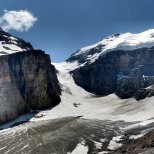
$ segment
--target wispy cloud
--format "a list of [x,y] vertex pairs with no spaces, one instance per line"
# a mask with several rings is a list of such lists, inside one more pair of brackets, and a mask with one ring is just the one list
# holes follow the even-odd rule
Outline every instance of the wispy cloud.
[[7,31],[12,30],[21,31],[19,32],[27,31],[34,26],[34,25],[37,20],[37,18],[30,12],[26,10],[13,11],[9,11],[5,10],[3,16],[0,17],[0,27],[3,27],[1,28]]

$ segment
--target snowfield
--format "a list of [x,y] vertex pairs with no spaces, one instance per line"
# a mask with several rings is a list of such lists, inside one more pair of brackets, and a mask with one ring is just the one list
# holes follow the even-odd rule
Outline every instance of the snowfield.
[[[114,129],[116,122],[121,133],[112,134],[112,138],[104,138],[98,135],[97,140],[93,134],[89,133],[88,136],[96,149],[100,151],[99,154],[108,153],[122,146],[123,144],[123,133],[127,132],[131,132],[128,138],[132,140],[137,139],[146,135],[149,131],[153,129],[154,119],[154,97],[144,99],[144,100],[137,101],[133,98],[129,99],[120,99],[114,94],[109,95],[104,97],[98,97],[91,93],[87,92],[83,89],[75,84],[73,79],[69,72],[74,69],[78,67],[78,63],[68,63],[65,62],[61,63],[54,63],[58,71],[58,78],[61,84],[62,90],[61,103],[57,106],[51,109],[38,112],[37,114],[29,114],[22,116],[14,121],[2,126],[1,128],[6,128],[0,131],[0,135],[8,137],[11,136],[16,139],[16,134],[18,134],[22,137],[23,132],[26,133],[30,130],[40,136],[37,132],[37,128],[44,128],[40,125],[48,124],[50,120],[54,126],[54,120],[59,119],[60,122],[62,118],[73,117],[77,117],[83,121],[88,120],[101,121],[106,126],[105,121],[109,121],[109,131],[111,128],[116,132]],[[90,148],[87,144],[87,137],[76,144],[76,148],[71,151],[67,151],[68,154],[87,154]],[[16,127],[11,128],[9,127],[13,125],[28,120],[30,121],[28,123],[22,124]],[[107,134],[108,128],[102,128],[100,124],[101,128],[97,130],[105,129],[105,134]],[[21,148],[27,149],[28,143]],[[126,126],[120,124],[120,120],[123,123],[127,123]],[[106,143],[107,146],[106,149],[102,149]],[[47,142],[51,142],[55,139],[50,138],[52,139]],[[69,124],[67,129],[65,129],[69,131]],[[55,131],[63,130],[61,128]],[[41,147],[43,143],[41,141],[40,145]],[[113,126],[111,122],[115,122]],[[94,127],[90,129],[92,129],[96,126],[94,122]],[[50,127],[54,129],[53,125]],[[100,126],[98,124],[96,128]],[[80,129],[79,132],[83,132]],[[31,147],[29,145],[28,149]]]
[[120,143],[116,143],[122,140],[121,139],[122,136],[116,136],[118,137],[113,137],[109,144],[108,148],[109,150],[113,150],[117,149],[117,148],[122,146],[122,144]]
[[85,146],[85,141],[83,141],[77,145],[76,147],[71,153],[69,152],[66,154],[87,154],[88,152],[88,146]]
[[[11,54],[17,52],[18,52],[25,50],[21,48],[16,44],[3,44],[2,40],[1,42],[0,40],[0,50],[1,52],[6,52],[7,54]],[[4,55],[6,54],[2,54],[2,53],[0,55]]]
[[[30,48],[26,46],[24,48],[23,42],[24,44],[24,41],[20,39],[10,35],[11,34],[6,33],[2,31],[2,34],[0,34],[2,38],[1,37],[0,46],[0,57],[1,55],[12,54],[17,52],[21,52],[25,51],[30,50]],[[1,28],[0,31],[1,33]]]
[[35,119],[37,118],[32,118],[31,121],[35,121],[52,119],[65,117],[72,116],[82,116],[82,118],[89,119],[110,120],[115,121],[122,120],[126,122],[132,122],[139,121],[139,123],[135,124],[134,127],[143,124],[148,124],[154,122],[154,120],[149,120],[154,117],[154,97],[144,99],[144,100],[137,101],[133,98],[129,99],[120,99],[114,94],[109,95],[104,97],[98,97],[93,94],[86,91],[80,87],[76,85],[72,77],[68,72],[78,67],[77,63],[68,63],[64,62],[62,63],[54,63],[54,64],[56,68],[59,72],[58,74],[58,78],[61,84],[63,90],[62,94],[61,99],[62,100],[60,104],[52,109],[50,110],[42,111],[37,115],[43,115],[42,117]]
[[[144,32],[138,34],[126,33],[113,35],[108,37],[97,43],[93,45],[82,48],[74,54],[72,55],[75,56],[84,55],[86,62],[87,60],[90,64],[91,63],[95,62],[99,57],[100,56],[105,53],[108,52],[115,50],[133,50],[141,48],[149,48],[154,47],[154,29],[151,29]],[[101,47],[100,52],[98,53],[93,54],[89,54],[89,53],[91,49],[95,49],[99,48],[100,45]]]

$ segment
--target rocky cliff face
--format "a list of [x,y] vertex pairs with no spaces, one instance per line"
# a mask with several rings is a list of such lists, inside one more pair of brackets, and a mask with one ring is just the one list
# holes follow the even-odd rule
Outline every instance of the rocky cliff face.
[[60,97],[61,91],[59,83],[56,74],[57,73],[55,67],[51,65],[51,61],[49,55],[45,54],[45,52],[40,50],[34,50],[31,44],[27,42],[4,31],[0,27],[0,124],[7,121],[17,118],[18,116],[28,112],[32,110],[37,110],[49,108],[56,106],[60,101]]
[[[116,44],[116,40],[118,42],[119,37],[124,37],[119,35],[109,37],[108,41],[106,39],[99,43],[95,45],[83,48],[71,56],[66,62],[77,62],[79,67],[71,72],[76,83],[78,85],[82,87],[86,90],[99,95],[107,95],[112,93],[116,93],[120,98],[129,98],[134,96],[138,100],[147,97],[153,96],[153,88],[147,88],[154,84],[154,49],[152,46],[153,36],[152,38],[148,30],[148,36],[145,32],[147,38],[147,36],[151,38],[151,42],[150,47],[146,47],[138,48],[138,46],[134,47],[131,46],[132,44],[129,45],[129,41],[134,41],[133,39],[128,41],[129,40],[124,39],[124,41],[117,45],[116,49],[107,49],[107,46],[111,46],[112,44]],[[127,47],[131,50],[126,50],[126,44],[123,48],[119,46],[125,43],[127,41]],[[145,46],[149,43],[146,42]],[[103,42],[106,41],[106,44]]]
[[31,50],[24,52],[20,52],[4,56],[0,56],[0,67],[1,65],[0,72],[0,123],[13,119],[22,114],[26,113],[27,111],[39,109],[44,109],[56,106],[60,101],[60,88],[56,73],[55,67],[51,63],[49,56],[42,51]]
[[[77,69],[72,72],[73,73],[73,77],[75,81],[77,84],[85,89],[98,95],[107,95],[112,93],[116,93],[120,98],[129,98],[133,96],[134,96],[138,99],[140,99],[145,96],[140,96],[140,92],[145,88],[153,84],[154,84],[154,49],[152,48],[150,49],[138,49],[131,52],[129,51],[123,51],[121,50],[110,52],[104,55],[93,63]],[[150,96],[153,94],[148,94],[146,95]],[[145,89],[144,89],[144,91],[149,91]]]

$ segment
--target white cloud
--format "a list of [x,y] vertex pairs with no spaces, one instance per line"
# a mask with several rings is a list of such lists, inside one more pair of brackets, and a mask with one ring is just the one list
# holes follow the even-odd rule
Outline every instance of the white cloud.
[[0,17],[0,25],[2,28],[3,29],[7,31],[12,30],[21,31],[19,32],[27,31],[31,28],[32,28],[34,24],[37,20],[37,18],[33,16],[34,15],[30,12],[26,10],[12,11],[10,11],[4,10],[4,15]]

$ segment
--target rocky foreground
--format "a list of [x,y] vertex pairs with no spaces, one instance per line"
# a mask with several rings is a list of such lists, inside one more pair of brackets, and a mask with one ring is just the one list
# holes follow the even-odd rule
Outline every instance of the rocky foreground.
[[[19,154],[43,154],[79,154],[102,154],[107,153],[116,154],[120,154],[124,153],[129,154],[136,154],[140,153],[145,154],[153,153],[154,139],[153,130],[149,133],[147,132],[154,128],[154,122],[146,126],[141,126],[137,128],[125,129],[129,126],[134,124],[129,123],[125,123],[122,121],[118,121],[114,122],[110,121],[92,120],[84,119],[80,117],[66,117],[62,118],[37,122],[25,122],[19,125],[16,123],[10,128],[0,131],[0,153],[5,154],[5,153],[10,154],[14,153]],[[147,133],[144,137],[140,136],[141,131]],[[36,116],[35,118],[40,118]]]

